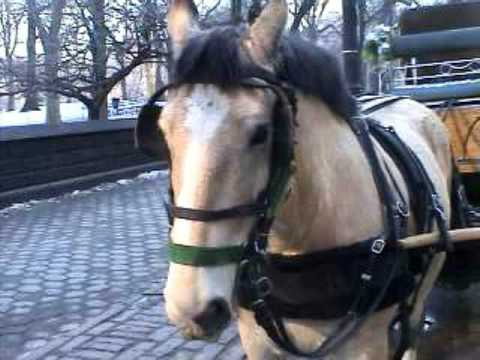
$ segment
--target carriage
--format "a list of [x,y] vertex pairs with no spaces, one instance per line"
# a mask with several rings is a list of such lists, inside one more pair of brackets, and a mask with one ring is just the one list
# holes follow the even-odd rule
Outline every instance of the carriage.
[[[464,184],[466,199],[474,206],[480,206],[480,36],[480,2],[453,4],[422,7],[405,11],[400,18],[400,35],[392,38],[391,45],[391,55],[401,60],[401,65],[392,65],[380,74],[380,85],[386,93],[398,96],[407,96],[424,103],[437,112],[449,131],[452,154]],[[478,210],[470,208],[465,215],[471,222],[478,222]]]
[[[379,76],[379,87],[382,92],[395,96],[407,96],[422,102],[438,113],[439,117],[448,129],[453,160],[459,172],[459,180],[462,185],[461,203],[457,210],[461,215],[461,227],[472,226],[480,226],[480,45],[478,41],[480,37],[480,2],[428,6],[407,10],[402,13],[400,20],[400,35],[391,38],[390,55],[395,58]],[[457,288],[464,288],[480,279],[480,272],[471,270],[467,275],[464,268],[476,269],[480,263],[477,242],[461,249],[447,261],[443,273],[443,278],[452,279],[450,284]]]

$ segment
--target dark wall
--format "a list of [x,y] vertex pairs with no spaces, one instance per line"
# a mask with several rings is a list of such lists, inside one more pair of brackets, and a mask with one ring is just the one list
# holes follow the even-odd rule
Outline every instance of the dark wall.
[[23,188],[105,172],[145,164],[152,163],[152,159],[141,154],[134,146],[134,132],[135,120],[121,120],[101,123],[64,124],[59,127],[51,128],[41,125],[10,128],[0,128],[0,194]]

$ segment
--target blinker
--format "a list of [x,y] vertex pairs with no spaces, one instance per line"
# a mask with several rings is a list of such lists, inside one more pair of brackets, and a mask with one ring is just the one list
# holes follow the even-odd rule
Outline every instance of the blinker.
[[135,132],[135,146],[146,155],[157,158],[161,155],[164,150],[164,144],[163,137],[158,126],[158,120],[162,110],[160,106],[153,104],[147,104],[142,107],[138,116]]

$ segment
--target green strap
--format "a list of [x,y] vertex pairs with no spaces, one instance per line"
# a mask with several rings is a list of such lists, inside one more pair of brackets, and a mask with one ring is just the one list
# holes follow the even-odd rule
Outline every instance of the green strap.
[[280,170],[276,177],[273,180],[273,184],[269,194],[269,207],[267,213],[267,217],[272,218],[276,216],[278,209],[283,202],[285,196],[289,189],[288,184],[292,171],[290,168],[285,168]]
[[244,246],[237,246],[221,247],[217,248],[209,247],[192,246],[177,244],[169,241],[168,247],[170,252],[168,253],[170,262],[180,264],[192,266],[218,266],[233,263],[237,263],[241,260],[244,250]]

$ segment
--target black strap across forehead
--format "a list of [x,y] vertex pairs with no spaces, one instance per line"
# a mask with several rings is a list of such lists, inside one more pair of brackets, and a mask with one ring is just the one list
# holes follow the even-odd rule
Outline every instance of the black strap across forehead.
[[168,161],[170,162],[169,156],[169,152],[162,133],[159,128],[158,121],[163,108],[155,103],[175,84],[168,84],[155,92],[148,101],[141,109],[138,116],[135,131],[135,146],[146,155],[158,159],[162,158],[164,154],[167,154]]

